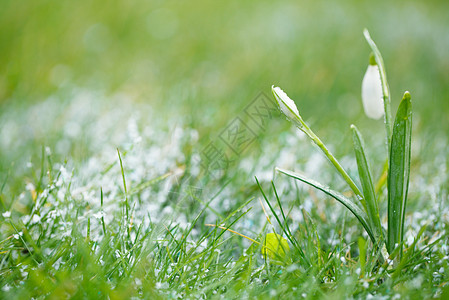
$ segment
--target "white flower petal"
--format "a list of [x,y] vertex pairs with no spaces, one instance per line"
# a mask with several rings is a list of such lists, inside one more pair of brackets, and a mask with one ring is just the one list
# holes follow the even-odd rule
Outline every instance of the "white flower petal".
[[272,90],[274,95],[281,110],[290,120],[294,120],[298,118],[300,118],[299,112],[293,100],[288,97],[288,96],[281,88],[272,86]]
[[369,65],[366,72],[362,82],[362,98],[363,106],[365,113],[368,117],[373,119],[377,119],[381,118],[384,114],[383,94],[380,76],[379,69],[377,65]]

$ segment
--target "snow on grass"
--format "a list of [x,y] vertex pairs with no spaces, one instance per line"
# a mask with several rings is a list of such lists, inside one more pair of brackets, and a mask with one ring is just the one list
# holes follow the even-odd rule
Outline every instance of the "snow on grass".
[[[169,297],[183,297],[187,295],[186,289],[195,290],[192,295],[205,298],[215,294],[234,295],[231,287],[242,279],[244,270],[249,270],[248,285],[240,291],[250,296],[258,293],[260,284],[267,287],[267,295],[306,295],[322,284],[336,284],[342,276],[347,278],[347,294],[378,295],[391,295],[374,281],[377,273],[373,272],[360,279],[352,274],[359,266],[356,261],[359,251],[355,243],[363,231],[353,217],[345,213],[343,208],[323,195],[286,178],[274,176],[273,167],[278,166],[307,172],[312,177],[336,187],[345,186],[341,179],[323,171],[330,168],[329,163],[305,138],[304,134],[292,129],[278,136],[262,138],[260,152],[249,152],[238,158],[223,178],[209,178],[200,165],[201,139],[196,129],[189,126],[182,116],[178,116],[175,123],[168,122],[148,105],[120,95],[107,96],[99,92],[74,89],[64,97],[56,95],[28,108],[12,107],[1,114],[0,154],[13,170],[3,189],[2,201],[9,205],[2,213],[2,252],[1,266],[6,278],[2,289],[4,293],[31,285],[29,275],[40,271],[39,264],[44,263],[54,272],[73,271],[80,266],[76,260],[79,251],[84,251],[78,241],[85,240],[97,273],[106,272],[107,290],[120,289],[121,278],[130,278],[137,294],[152,288]],[[449,214],[447,189],[441,188],[447,180],[445,143],[435,143],[434,152],[440,154],[435,161],[417,162],[419,171],[413,173],[410,190],[410,209],[406,221],[406,249],[424,224],[428,225],[415,251],[419,258],[407,275],[415,280],[404,283],[410,290],[424,285],[429,289],[426,295],[440,295],[447,278],[449,247],[447,237]],[[258,200],[261,196],[254,181],[254,175],[260,180],[275,210],[280,210],[268,183],[274,179],[284,209],[288,214],[290,230],[306,237],[312,221],[316,225],[321,247],[326,254],[333,271],[326,270],[309,278],[301,277],[308,273],[296,261],[281,273],[271,272],[274,266],[266,267],[260,251],[253,251],[250,242],[231,233],[205,227],[204,223],[221,224],[229,215],[234,216],[224,224],[243,234],[260,241],[267,230],[267,221]],[[355,165],[350,153],[340,161],[353,170]],[[117,150],[120,151],[127,190],[126,195]],[[139,275],[130,271],[140,267],[152,276]],[[276,277],[286,284],[284,290],[276,284]],[[126,198],[129,202],[129,217],[125,218]],[[42,153],[44,157],[43,176],[40,180]],[[337,291],[346,284],[334,285]],[[19,273],[13,271],[20,263]],[[279,224],[273,226],[279,232]],[[237,210],[246,201],[246,206]]]

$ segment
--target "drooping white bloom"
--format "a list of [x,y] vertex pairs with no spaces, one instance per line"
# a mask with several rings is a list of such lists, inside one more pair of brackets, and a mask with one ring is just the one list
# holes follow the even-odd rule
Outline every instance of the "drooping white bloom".
[[384,110],[383,97],[382,87],[378,65],[370,63],[368,67],[362,82],[362,100],[363,106],[365,113],[368,117],[373,119],[377,119],[381,118],[384,114]]
[[288,96],[281,88],[272,86],[272,91],[279,106],[283,114],[287,116],[292,121],[297,119],[300,118],[299,112],[293,100],[288,97]]

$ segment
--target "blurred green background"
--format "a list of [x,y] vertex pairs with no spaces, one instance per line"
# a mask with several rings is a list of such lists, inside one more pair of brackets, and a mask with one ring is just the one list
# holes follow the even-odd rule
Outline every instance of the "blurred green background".
[[[36,0],[32,1],[1,0],[0,16],[0,108],[5,111],[10,107],[23,107],[43,100],[63,87],[69,85],[102,90],[109,94],[122,93],[131,95],[133,100],[149,103],[168,119],[179,115],[190,116],[204,127],[220,128],[236,115],[261,91],[269,93],[271,84],[279,85],[296,101],[303,116],[319,124],[320,128],[347,127],[352,121],[372,126],[372,121],[364,119],[360,101],[360,86],[370,51],[362,35],[363,28],[368,28],[384,56],[391,92],[394,113],[404,90],[409,90],[413,96],[416,130],[426,132],[447,132],[449,107],[449,1],[234,1],[65,1]],[[332,137],[332,130],[322,129],[322,135]]]

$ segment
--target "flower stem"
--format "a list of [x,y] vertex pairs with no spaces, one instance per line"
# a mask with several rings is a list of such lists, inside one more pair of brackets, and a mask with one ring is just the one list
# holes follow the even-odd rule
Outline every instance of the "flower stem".
[[390,153],[390,149],[392,134],[392,128],[391,105],[389,88],[387,80],[385,68],[382,56],[377,46],[370,36],[368,29],[364,29],[364,34],[365,38],[373,52],[375,59],[379,69],[380,79],[381,79],[383,96],[385,113],[384,118],[385,123],[387,140],[386,139],[387,145],[387,153]]
[[350,187],[355,194],[360,200],[366,209],[366,204],[363,196],[360,190],[338,161],[326,146],[320,139],[308,126],[299,116],[296,120],[295,125],[307,135],[322,151],[329,160],[334,166],[340,174]]

